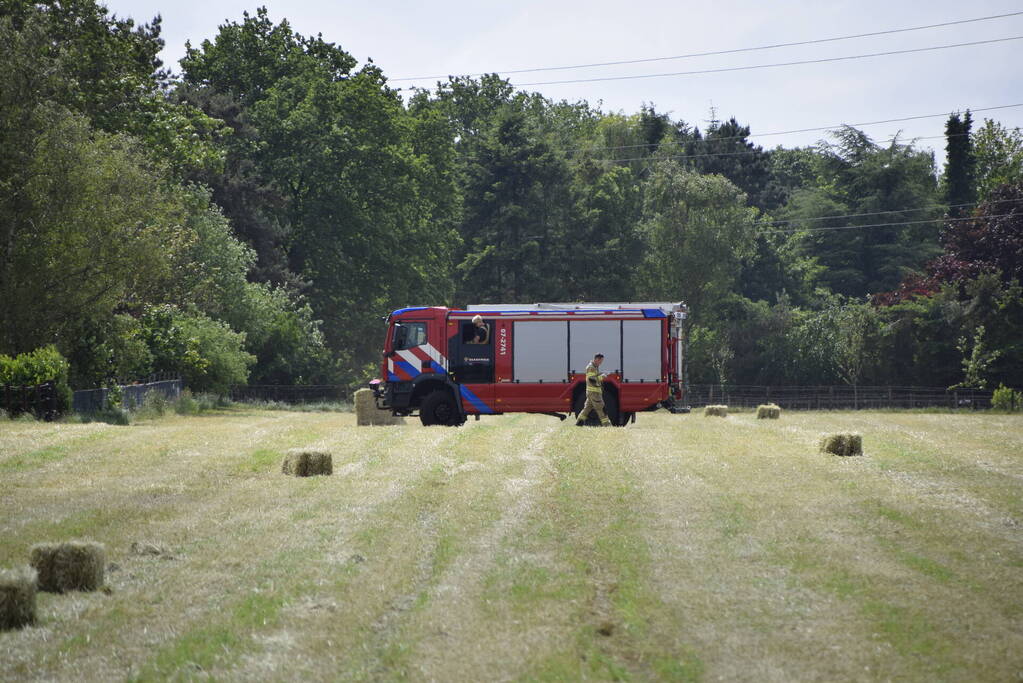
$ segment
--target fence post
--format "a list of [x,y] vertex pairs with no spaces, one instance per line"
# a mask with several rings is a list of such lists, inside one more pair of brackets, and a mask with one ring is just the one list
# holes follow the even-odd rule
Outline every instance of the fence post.
[[45,394],[45,415],[44,419],[47,421],[51,421],[55,419],[57,415],[57,398],[55,384],[53,381],[45,383],[46,390]]

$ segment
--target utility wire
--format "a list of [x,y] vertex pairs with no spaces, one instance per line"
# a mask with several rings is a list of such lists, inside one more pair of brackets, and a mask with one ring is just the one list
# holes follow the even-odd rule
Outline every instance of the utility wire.
[[[891,119],[816,127],[764,133],[751,133],[747,135],[705,137],[700,141],[704,142],[775,136],[838,129],[846,126],[857,127],[942,117],[949,116],[949,111],[935,114],[910,116]],[[631,145],[591,147],[586,147],[560,150],[566,152],[627,149],[632,148],[645,148],[651,145],[643,143]],[[1018,103],[981,108],[965,108],[971,113],[1022,107],[1023,103]],[[671,141],[663,144],[684,145],[687,141]]]
[[[664,160],[706,158],[749,155],[754,154],[768,154],[774,151],[758,148],[727,152],[659,155],[655,153],[644,157],[629,157],[623,158],[613,157],[591,158],[582,158],[586,161],[601,162],[624,162],[646,161],[653,162]],[[971,133],[955,133],[953,134],[911,137],[911,141],[941,139],[956,137],[967,136]],[[874,143],[880,145],[889,144],[900,140],[898,135],[885,140],[881,140]],[[553,148],[549,151],[578,152],[588,151],[587,147],[567,150],[558,150]],[[456,157],[461,160],[474,160],[480,158],[474,154]],[[692,142],[713,142],[730,138],[714,138]],[[621,147],[627,149],[636,146],[630,145]],[[609,148],[591,148],[594,149],[617,149],[609,146]],[[671,144],[685,144],[685,142],[671,142]],[[648,147],[652,145],[638,145],[642,147]]]
[[[997,200],[983,202],[975,202],[950,205],[942,204],[937,204],[907,209],[825,216],[810,218],[782,219],[755,222],[756,225],[775,225],[839,219],[886,215],[897,213],[904,213],[916,211],[973,207],[986,203],[991,204],[998,204],[1019,201],[1015,199]],[[959,219],[931,219],[934,220],[963,220]]]
[[[514,74],[578,69],[686,59],[698,57],[722,55],[816,44],[915,31],[991,20],[1021,15],[1022,11],[912,27],[886,30],[842,36],[793,42],[772,44],[753,47],[694,53],[672,56],[614,61],[562,66],[484,72],[462,75],[471,77],[485,75],[489,73]],[[393,78],[389,81],[412,81],[451,78],[450,74],[432,76]]]
[[[617,162],[649,161],[653,162],[671,159],[684,159],[748,155],[753,154],[768,154],[770,150],[766,152],[760,148],[729,152],[688,154],[662,155],[652,155],[643,157],[621,158],[610,158],[588,159],[592,161]],[[916,141],[921,140],[943,139],[949,137],[956,137],[969,135],[969,133],[955,133],[957,134],[914,137],[909,139]],[[887,144],[898,141],[899,137],[893,137],[886,140],[878,141],[879,145]]]
[[[904,221],[889,223],[883,223],[860,225],[852,225],[828,227],[808,228],[798,228],[767,230],[759,231],[755,234],[787,233],[804,232],[815,232],[845,230],[860,229],[882,227],[902,226],[940,222],[954,222],[972,220],[976,220],[976,217],[967,217],[963,218],[941,218],[912,221]],[[997,218],[1013,216],[1018,214],[1002,214],[998,215],[986,216],[982,218]]]
[[791,66],[846,61],[876,57],[916,53],[1021,40],[1023,35],[1003,38],[893,51],[888,51],[838,57],[733,67],[676,72],[590,78],[518,83],[509,84],[515,87],[583,83],[607,81],[630,80],[665,77],[744,71]]
[[[770,133],[751,133],[747,135],[731,135],[707,137],[692,141],[684,140],[670,140],[658,144],[683,145],[692,142],[717,142],[727,140],[739,140],[780,135],[791,135],[797,133],[811,133],[817,131],[830,131],[845,127],[857,128],[861,126],[875,126],[927,119],[935,119],[948,116],[948,111],[937,113],[927,113],[914,117],[902,117],[898,119],[885,119],[881,121],[867,121],[854,124],[836,124],[832,126],[820,126],[813,128],[801,128],[788,131],[777,131]],[[552,147],[551,151],[571,152],[642,148],[651,146],[648,142],[638,144],[606,145],[587,147]],[[1008,109],[1023,106],[1023,102],[1016,104],[1002,104],[977,108],[965,107],[972,113],[979,111],[992,111],[996,109]],[[736,152],[722,152],[718,154],[703,154],[707,156],[721,156],[750,153],[755,150],[750,150]],[[462,154],[457,157],[461,160],[472,160],[479,157],[475,154]],[[938,135],[911,139],[918,140],[931,140],[945,136]],[[622,161],[640,161],[638,160],[596,160],[613,162]],[[671,158],[683,158],[687,156],[683,154]],[[962,133],[955,133],[952,135],[965,135]],[[894,138],[886,141],[891,142]]]

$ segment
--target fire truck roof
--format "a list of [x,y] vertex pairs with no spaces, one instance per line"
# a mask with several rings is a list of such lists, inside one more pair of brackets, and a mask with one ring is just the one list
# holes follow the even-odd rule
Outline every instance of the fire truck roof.
[[681,302],[577,302],[573,303],[545,303],[523,304],[478,304],[468,305],[465,310],[470,311],[490,311],[494,312],[505,311],[579,311],[598,310],[602,311],[615,310],[659,310],[666,315],[678,312],[685,313],[688,308]]
[[405,313],[434,309],[446,310],[455,316],[482,313],[497,315],[560,313],[577,314],[618,312],[623,313],[634,313],[646,318],[655,317],[686,317],[688,310],[684,303],[678,302],[576,302],[572,303],[497,304],[477,304],[469,305],[464,309],[448,309],[444,307],[413,306],[395,310],[390,314],[389,319]]

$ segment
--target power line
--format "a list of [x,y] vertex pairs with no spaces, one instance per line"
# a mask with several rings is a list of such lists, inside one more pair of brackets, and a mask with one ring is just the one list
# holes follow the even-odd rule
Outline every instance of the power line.
[[[949,116],[948,112],[933,114],[909,116],[882,120],[806,128],[764,133],[753,133],[746,135],[705,137],[698,141],[682,141],[676,140],[660,143],[680,146],[694,142],[706,143],[732,140],[774,136],[839,129],[843,127],[858,127]],[[648,142],[638,144],[611,146],[593,146],[570,148],[552,148],[552,150],[567,153],[622,150],[652,147]],[[743,150],[745,151],[686,155],[661,156],[656,159],[729,156],[756,153],[758,150]],[[1023,103],[1018,103],[980,108],[964,108],[972,113],[1023,107]],[[594,159],[594,161],[636,161],[650,159],[651,157],[620,159],[613,158],[603,159]],[[937,136],[915,137],[909,139],[918,140],[938,139],[947,136]],[[457,159],[468,160],[477,159],[478,155],[458,155]],[[878,143],[882,144],[896,141],[894,137]],[[959,136],[968,134],[952,134],[952,136]]]
[[[772,44],[752,47],[694,53],[672,56],[603,62],[573,65],[484,72],[468,74],[463,76],[480,76],[492,73],[512,74],[580,69],[686,59],[700,57],[731,54],[816,44],[915,31],[999,19],[1023,14],[1023,11],[905,28],[884,30],[850,35],[802,41]],[[449,74],[432,76],[393,78],[389,81],[411,81],[450,78]]]
[[[825,126],[764,133],[752,133],[748,135],[724,136],[702,139],[705,141],[709,140],[720,141],[749,138],[774,136],[839,129],[845,126],[856,127],[902,122],[949,116],[949,111],[935,114],[919,115],[882,120]],[[609,150],[650,147],[649,143],[629,145],[578,148],[562,150],[566,152],[579,151]],[[1003,105],[981,108],[964,108],[972,113],[1021,107],[1023,103]],[[671,141],[670,144],[684,145],[685,141]]]
[[[649,161],[653,162],[670,159],[683,159],[717,157],[750,155],[749,154],[767,153],[760,149],[749,149],[740,151],[713,153],[683,154],[671,155],[654,155],[642,157],[622,158],[611,158],[589,159],[593,161],[620,162]],[[966,136],[970,133],[955,133],[957,134],[914,137],[912,140],[923,140],[942,139],[949,137]],[[887,144],[898,141],[899,137],[893,137],[886,140],[879,141],[875,144]]]
[[[632,157],[620,158],[616,157],[582,158],[586,161],[623,163],[641,161],[653,162],[667,160],[706,158],[737,156],[756,154],[769,154],[772,150],[765,151],[761,148],[755,148],[728,152],[681,154],[673,154],[661,155],[656,153],[642,157]],[[922,136],[908,138],[912,141],[942,139],[953,137],[969,136],[971,133],[956,133],[944,135]],[[885,140],[875,141],[879,145],[889,144],[899,140],[898,135]],[[566,150],[551,149],[551,151],[574,152],[582,152],[589,151],[586,147]],[[461,160],[474,160],[480,158],[474,154],[456,157]],[[714,142],[729,138],[714,138],[712,139],[704,139],[698,142]],[[683,142],[674,142],[670,144],[686,144]],[[622,148],[631,148],[637,146],[629,145]],[[616,148],[593,148],[591,149],[617,149]],[[641,147],[648,147],[651,145],[637,145]]]
[[810,218],[783,219],[764,221],[755,221],[755,225],[772,225],[798,223],[836,219],[842,219],[872,216],[876,216],[927,210],[975,207],[985,203],[992,204],[1008,203],[1018,201],[1014,199],[996,200],[984,202],[975,202],[949,205],[943,204],[936,204],[907,209],[860,213],[825,216]]
[[846,61],[876,57],[916,53],[1013,41],[1023,39],[1023,35],[1003,38],[893,51],[871,53],[838,57],[733,67],[676,72],[619,76],[518,83],[509,84],[515,87],[583,83],[624,80],[632,80],[665,77],[744,71],[791,66]]
[[[845,230],[884,227],[902,226],[940,222],[954,222],[972,220],[976,220],[976,217],[967,217],[963,218],[942,218],[911,221],[904,221],[889,223],[883,223],[860,225],[852,225],[828,227],[810,228],[796,228],[758,231],[757,234],[787,233],[804,232],[815,232]],[[998,215],[985,216],[984,218],[997,218],[1014,216],[1018,214],[1002,214]]]

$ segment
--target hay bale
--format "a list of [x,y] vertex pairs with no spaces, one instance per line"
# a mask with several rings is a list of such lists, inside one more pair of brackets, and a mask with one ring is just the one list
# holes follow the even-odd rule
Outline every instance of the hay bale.
[[820,448],[822,452],[843,456],[847,456],[862,455],[862,436],[858,434],[847,433],[827,435],[822,438]]
[[758,406],[756,415],[757,419],[778,419],[780,416],[781,408],[775,404],[771,403],[772,404],[763,404]]
[[296,449],[288,452],[283,462],[282,469],[283,474],[299,477],[304,477],[320,475],[332,475],[333,470],[332,463],[332,457],[330,453],[315,451],[307,451]]
[[61,593],[74,590],[91,591],[100,589],[104,585],[105,555],[105,548],[102,544],[82,541],[74,541],[62,543],[47,543],[34,545],[31,549],[30,565],[38,572],[38,582],[39,590],[50,592]]
[[34,623],[36,618],[36,598],[38,578],[37,571],[29,567],[20,567],[16,569],[0,570],[0,630],[19,628]]
[[404,418],[395,416],[388,410],[377,409],[372,389],[364,388],[356,391],[353,396],[358,426],[377,426],[400,425],[405,423]]
[[706,405],[704,412],[704,416],[711,416],[728,417],[728,405]]

